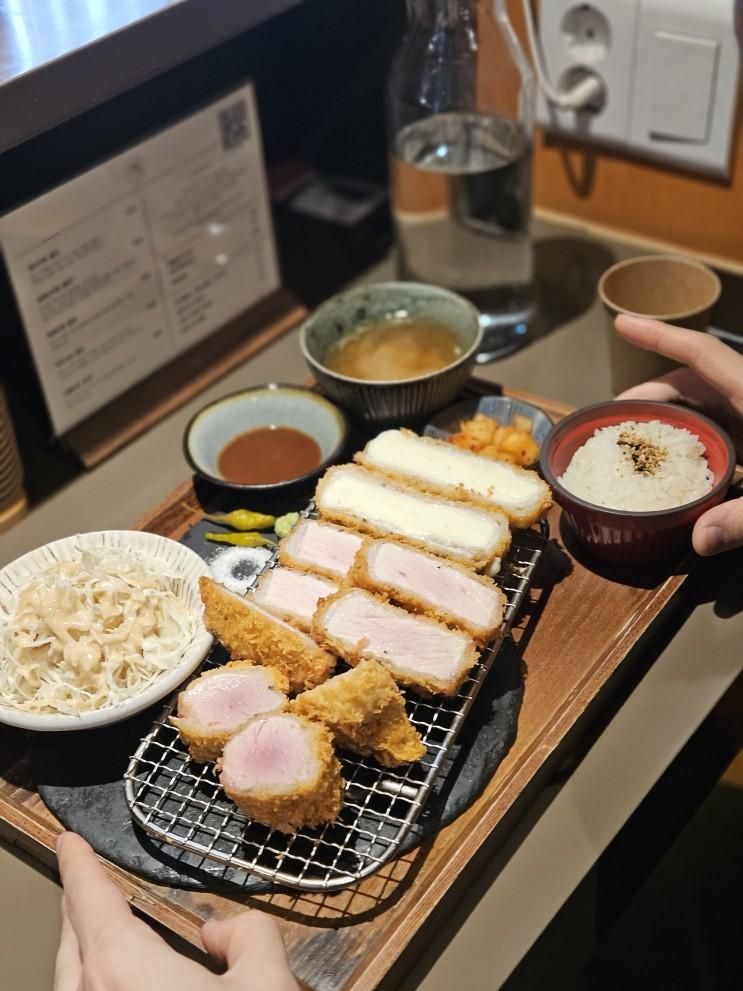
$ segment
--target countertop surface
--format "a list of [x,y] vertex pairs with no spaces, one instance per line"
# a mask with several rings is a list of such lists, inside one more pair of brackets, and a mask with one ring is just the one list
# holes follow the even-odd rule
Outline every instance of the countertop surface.
[[[738,646],[743,628],[741,614],[723,620],[711,601],[695,609],[565,784],[545,797],[539,814],[512,841],[461,905],[451,912],[443,935],[435,940],[404,987],[433,991],[460,987],[499,987],[743,667]],[[101,466],[68,486],[0,539],[0,565],[42,543],[81,530],[126,527],[186,478],[187,470],[181,451],[181,435],[191,413],[212,399],[239,388],[273,380],[302,382],[308,376],[293,331]],[[553,270],[551,280],[572,283],[585,307],[564,308],[559,327],[508,358],[480,369],[478,374],[494,382],[548,396],[579,406],[610,397],[607,339],[603,311],[584,286],[587,260],[632,253],[626,246],[598,245],[576,233],[541,224],[538,228],[542,253],[560,258],[558,277]],[[6,851],[0,849],[0,913],[4,919],[0,947],[6,977],[15,991],[41,991],[50,987],[58,920],[58,888]],[[369,274],[370,281],[391,276],[391,263]]]

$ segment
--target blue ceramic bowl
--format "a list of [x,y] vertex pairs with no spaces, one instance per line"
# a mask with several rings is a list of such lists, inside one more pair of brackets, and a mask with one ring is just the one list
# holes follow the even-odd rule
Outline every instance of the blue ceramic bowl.
[[[348,436],[348,423],[343,412],[317,392],[302,387],[271,383],[230,394],[209,404],[193,416],[184,433],[184,454],[193,472],[214,484],[239,491],[270,493],[306,481],[318,476],[340,456]],[[222,477],[218,468],[219,455],[226,445],[240,435],[252,429],[271,426],[288,427],[300,430],[312,437],[320,447],[321,461],[312,471],[277,482],[257,484],[233,482]]]
[[[319,307],[303,324],[300,331],[300,346],[304,357],[325,393],[348,410],[369,423],[379,426],[420,419],[451,403],[461,391],[471,374],[483,335],[478,311],[468,300],[448,290],[427,284],[407,282],[388,282],[359,287],[331,298]],[[457,337],[461,352],[460,357],[442,369],[412,378],[390,381],[369,380],[350,377],[331,370],[324,363],[326,355],[339,339],[361,324],[379,322],[391,316],[428,317],[450,328]]]

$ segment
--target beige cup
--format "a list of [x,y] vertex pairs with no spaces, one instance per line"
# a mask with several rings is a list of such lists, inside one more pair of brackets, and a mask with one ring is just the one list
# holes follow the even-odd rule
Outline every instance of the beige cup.
[[650,255],[631,258],[617,263],[604,273],[598,284],[598,292],[607,310],[612,387],[615,394],[677,368],[678,364],[667,358],[631,345],[618,335],[614,328],[614,318],[621,313],[649,317],[696,330],[707,330],[711,312],[720,295],[722,285],[717,275],[701,263],[675,256]]

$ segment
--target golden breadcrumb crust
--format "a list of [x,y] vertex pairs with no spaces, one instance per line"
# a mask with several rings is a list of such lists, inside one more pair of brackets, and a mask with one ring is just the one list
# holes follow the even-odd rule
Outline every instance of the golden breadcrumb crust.
[[329,727],[339,746],[361,755],[374,757],[383,766],[394,767],[420,759],[426,752],[420,736],[411,723],[405,710],[404,700],[393,678],[387,669],[376,660],[363,660],[352,670],[332,678],[320,686],[298,696],[292,704],[292,711],[324,723]]
[[[348,594],[357,592],[381,604],[394,613],[403,613],[407,616],[412,615],[405,610],[391,604],[382,597],[364,590],[346,589],[324,600],[313,617],[313,634],[318,642],[324,645],[354,667],[367,658],[376,660],[388,669],[397,683],[409,687],[419,694],[454,696],[457,692],[479,657],[474,642],[463,634],[459,634],[469,641],[465,654],[465,660],[449,680],[441,680],[423,672],[418,673],[411,670],[403,670],[395,668],[392,658],[371,654],[368,638],[363,637],[355,644],[351,646],[334,637],[327,629],[325,620],[328,612],[337,600]],[[441,630],[442,624],[424,615],[415,615],[415,620],[420,623],[432,625]],[[453,636],[455,632],[443,627]]]
[[349,578],[353,584],[382,596],[414,612],[429,616],[441,623],[462,630],[470,635],[479,644],[486,643],[494,637],[502,625],[506,598],[503,592],[489,577],[479,574],[459,563],[441,559],[431,553],[417,552],[443,567],[456,569],[471,579],[485,586],[495,592],[500,607],[492,623],[486,627],[474,624],[461,615],[436,605],[421,595],[393,584],[382,582],[372,576],[369,570],[369,553],[375,544],[387,543],[396,541],[374,540],[367,538],[357,554],[349,574]]
[[[290,549],[290,542],[296,530],[301,524],[297,525],[279,545],[279,560],[281,564],[294,570],[314,574],[331,579],[338,583],[342,583],[346,576],[344,572],[323,567],[314,561],[306,559],[300,559],[293,556]],[[322,524],[337,530],[347,530],[347,527],[337,526],[323,519]]]
[[[291,610],[291,604],[287,603],[286,608],[280,608],[275,605],[269,606],[257,599],[257,605],[305,633],[310,634],[311,630],[311,617],[308,619]],[[262,584],[267,581],[275,569],[263,571],[255,588],[256,593],[260,588]],[[327,595],[335,594],[341,587],[341,583],[334,581],[333,588],[327,591]],[[284,570],[289,570],[304,574],[311,574],[301,570],[282,565]],[[318,574],[313,577],[320,577]]]
[[[535,471],[505,462],[500,462],[508,471],[527,474],[534,483],[540,494],[535,502],[525,510],[498,501],[498,491],[492,491],[490,500],[481,496],[456,481],[456,473],[450,485],[439,485],[406,473],[403,465],[398,472],[379,465],[369,458],[365,450],[355,453],[354,460],[366,469],[389,479],[399,484],[412,485],[429,494],[440,495],[452,500],[464,502],[482,509],[499,512],[506,516],[512,526],[519,528],[527,528],[546,514],[552,504],[552,493],[548,485]],[[456,452],[463,456],[470,456],[488,461],[493,461],[476,453],[458,448],[441,439],[426,437],[419,437],[410,430],[400,429],[401,433],[416,437],[425,443]]]
[[340,813],[343,803],[344,781],[341,774],[341,766],[333,750],[331,733],[325,725],[298,716],[292,716],[302,723],[308,736],[312,755],[317,761],[318,770],[316,777],[289,792],[258,790],[242,791],[225,784],[221,759],[217,766],[222,787],[228,796],[248,817],[269,827],[287,833],[292,833],[304,827],[313,827],[334,821]]
[[233,658],[275,667],[287,677],[290,691],[294,693],[312,688],[326,680],[333,671],[336,661],[335,657],[315,644],[310,638],[262,610],[248,600],[241,598],[209,578],[203,576],[200,580],[201,597],[205,608],[204,621],[207,628],[225,647]]
[[[323,492],[334,473],[348,466],[343,465],[332,467],[326,471],[318,483],[314,499],[319,513],[322,518],[338,524],[342,526],[374,537],[391,539],[431,553],[432,548],[426,541],[395,532],[391,533],[383,527],[377,526],[363,517],[333,509],[328,509],[322,505]],[[493,507],[485,508],[477,507],[478,511],[503,517],[503,535],[488,557],[483,553],[473,557],[459,552],[454,548],[437,548],[437,554],[472,568],[482,569],[493,567],[497,572],[501,559],[509,549],[511,542],[511,534],[506,517],[494,511]],[[435,502],[443,501],[406,479],[404,483],[395,487],[405,489],[421,497]],[[393,484],[389,478],[373,471],[363,468],[372,480]],[[442,500],[450,504],[457,505],[450,500]]]
[[[179,693],[178,698],[177,716],[171,716],[169,720],[178,730],[180,738],[187,746],[191,759],[197,762],[214,762],[221,754],[225,744],[230,737],[240,731],[252,716],[246,718],[243,723],[228,729],[211,729],[195,720],[187,718],[183,712],[184,695],[196,682],[213,678],[224,672],[257,667],[251,662],[242,660],[230,662],[222,666],[204,672],[190,682],[186,689]],[[269,681],[277,692],[276,707],[272,712],[285,709],[289,699],[281,696],[288,691],[289,684],[286,676],[274,668],[267,666],[263,668],[269,676]]]

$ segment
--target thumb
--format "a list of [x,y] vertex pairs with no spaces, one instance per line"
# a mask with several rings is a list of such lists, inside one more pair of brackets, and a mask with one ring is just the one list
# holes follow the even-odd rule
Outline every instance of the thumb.
[[248,988],[260,991],[297,991],[298,987],[290,971],[282,937],[278,926],[271,917],[259,911],[250,910],[226,920],[207,922],[202,929],[202,941],[210,955],[227,966],[227,976],[233,975],[239,979],[241,988]]
[[743,545],[743,498],[736,498],[712,508],[700,517],[694,527],[692,540],[694,548],[700,556],[711,556]]

